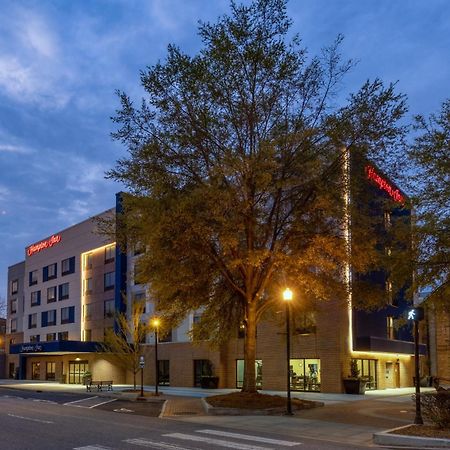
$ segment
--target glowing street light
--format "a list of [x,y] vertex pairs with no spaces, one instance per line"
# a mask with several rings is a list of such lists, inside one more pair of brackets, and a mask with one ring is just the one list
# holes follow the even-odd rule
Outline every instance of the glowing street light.
[[154,318],[151,322],[155,330],[155,363],[154,361],[155,367],[155,396],[159,395],[158,392],[159,379],[158,360],[158,346],[157,348],[158,340],[158,330],[160,323],[160,319],[158,318]]
[[292,411],[291,394],[291,381],[290,358],[290,303],[293,298],[293,292],[288,288],[286,288],[283,293],[283,300],[285,301],[286,313],[286,353],[287,377],[287,408],[286,415],[293,415]]

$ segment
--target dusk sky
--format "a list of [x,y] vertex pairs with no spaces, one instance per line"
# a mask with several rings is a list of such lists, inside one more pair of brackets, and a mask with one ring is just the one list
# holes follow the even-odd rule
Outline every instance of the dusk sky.
[[[229,1],[223,0],[0,0],[0,298],[6,298],[7,267],[24,259],[26,246],[113,206],[115,193],[123,187],[104,178],[105,171],[114,166],[116,160],[126,154],[125,149],[109,137],[114,128],[110,119],[118,105],[115,89],[123,90],[136,99],[140,99],[139,71],[165,57],[167,44],[174,43],[190,54],[196,53],[201,45],[197,33],[197,21],[215,21],[217,17],[229,11]],[[409,118],[418,113],[427,115],[438,111],[442,102],[450,96],[450,0],[291,0],[287,10],[293,21],[293,31],[299,34],[312,56],[332,42],[340,32],[346,37],[342,49],[343,57],[359,60],[358,64],[346,78],[343,87],[343,95],[357,90],[366,79],[379,77],[386,82],[398,81],[398,91],[408,94]]]

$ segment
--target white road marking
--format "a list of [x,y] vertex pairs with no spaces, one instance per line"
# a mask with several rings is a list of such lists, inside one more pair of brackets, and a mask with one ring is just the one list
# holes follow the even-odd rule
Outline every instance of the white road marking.
[[187,440],[197,442],[201,442],[213,445],[224,447],[237,449],[244,450],[272,450],[268,447],[264,447],[238,443],[237,442],[227,441],[216,439],[199,436],[192,435],[181,433],[173,433],[169,434],[164,434],[163,437],[169,437],[177,439]]
[[227,437],[258,442],[277,445],[282,446],[292,446],[301,445],[301,442],[296,442],[283,440],[279,440],[268,438],[237,433],[234,433],[216,430],[210,430],[207,429],[203,430],[196,430],[197,433],[209,434],[218,436]]
[[180,447],[176,445],[163,442],[158,442],[152,441],[145,439],[128,439],[123,441],[124,442],[135,445],[144,447],[153,448],[167,449],[172,450],[192,450],[182,447]]
[[3,398],[7,398],[16,399],[24,400],[24,398],[19,396],[3,395]]
[[75,450],[114,450],[110,447],[108,447],[100,445],[89,445],[87,446],[79,447],[72,449]]
[[112,410],[115,412],[124,413],[131,413],[135,411],[133,410],[132,410],[125,408],[118,408],[120,409],[116,409]]
[[8,416],[25,420],[27,420],[42,423],[48,424],[52,424],[54,423],[53,421],[49,421],[38,419],[21,416],[13,414],[8,414]]
[[72,405],[76,403],[82,402],[84,401],[94,399],[99,397],[97,396],[92,396],[94,397],[89,397],[77,400],[71,402],[67,402],[62,405]]
[[43,399],[33,399],[34,402],[39,402],[53,404],[57,404],[57,402],[49,400]]
[[84,402],[90,402],[95,399],[99,399],[99,397],[97,396],[92,396],[94,397],[90,397],[70,402],[65,403],[62,405],[67,406],[77,407],[81,408],[92,409],[101,405],[117,401],[117,399],[110,399],[105,401],[101,401],[98,403],[91,404],[86,406],[79,403]]

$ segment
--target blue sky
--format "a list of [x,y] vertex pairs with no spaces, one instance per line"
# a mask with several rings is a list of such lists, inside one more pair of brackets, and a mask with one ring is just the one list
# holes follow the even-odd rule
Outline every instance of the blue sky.
[[[197,34],[197,20],[212,21],[229,10],[229,1],[219,0],[0,0],[0,155],[0,298],[6,297],[7,267],[24,259],[24,249],[28,245],[114,205],[114,194],[122,187],[104,178],[104,172],[126,153],[124,148],[110,139],[110,132],[114,129],[110,118],[119,104],[113,91],[120,88],[138,100],[142,93],[139,83],[139,71],[165,57],[168,43],[175,43],[188,53],[196,53],[201,46]],[[450,97],[450,2],[446,0],[291,0],[287,10],[293,21],[293,31],[298,33],[313,55],[332,42],[339,32],[345,36],[342,52],[344,57],[359,60],[358,64],[347,77],[343,86],[343,94],[355,91],[367,78],[381,77],[385,82],[398,81],[398,90],[408,95],[410,115],[436,112],[444,99]]]

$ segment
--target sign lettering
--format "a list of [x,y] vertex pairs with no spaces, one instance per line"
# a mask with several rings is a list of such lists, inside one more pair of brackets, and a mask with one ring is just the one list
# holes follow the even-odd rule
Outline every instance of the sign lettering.
[[380,189],[385,191],[394,201],[401,203],[405,202],[404,196],[400,193],[399,189],[394,188],[390,183],[378,174],[372,166],[368,165],[365,169],[368,179],[373,181],[377,184]]
[[22,345],[20,350],[22,353],[31,352],[39,352],[43,350],[42,347],[42,345],[38,344],[25,344],[27,345]]
[[58,244],[61,240],[61,235],[52,235],[49,239],[41,241],[41,242],[34,244],[28,247],[27,251],[27,255],[30,256],[41,251],[45,249],[50,248],[54,245]]

